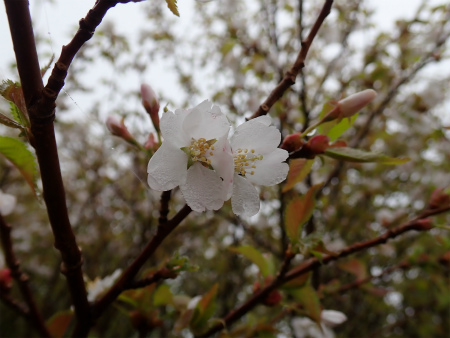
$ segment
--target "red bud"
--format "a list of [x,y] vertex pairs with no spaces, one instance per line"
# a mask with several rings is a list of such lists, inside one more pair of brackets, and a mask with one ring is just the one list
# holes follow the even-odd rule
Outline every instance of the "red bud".
[[9,291],[12,287],[12,278],[11,274],[10,269],[0,269],[0,289],[5,291]]
[[304,147],[305,147],[311,150],[311,152],[315,154],[316,155],[324,153],[325,151],[329,146],[329,137],[325,135],[316,135],[311,138]]
[[429,203],[429,208],[432,209],[437,209],[445,207],[450,205],[450,195],[446,193],[445,193],[443,188],[438,188],[433,191],[433,192],[430,198]]
[[285,137],[282,144],[281,144],[280,148],[285,150],[289,152],[290,153],[299,149],[304,143],[300,135],[300,133],[294,133],[296,134],[291,134]]

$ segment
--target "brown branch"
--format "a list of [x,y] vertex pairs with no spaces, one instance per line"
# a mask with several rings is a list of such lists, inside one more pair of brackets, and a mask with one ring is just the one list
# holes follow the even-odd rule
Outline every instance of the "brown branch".
[[82,262],[81,252],[76,242],[69,220],[58,156],[53,123],[53,107],[49,110],[44,109],[41,93],[43,86],[36,50],[29,9],[27,1],[5,0],[5,4],[14,48],[16,56],[17,66],[30,119],[34,145],[40,169],[43,188],[43,194],[55,241],[55,247],[60,251],[62,258],[61,272],[65,273],[78,321],[86,322],[90,321],[89,305],[87,300],[85,286],[81,270]]
[[350,255],[384,243],[391,239],[395,238],[404,233],[412,230],[421,231],[426,231],[432,228],[429,222],[425,217],[435,215],[449,210],[450,206],[445,208],[424,213],[412,220],[395,228],[389,230],[380,236],[370,240],[356,243],[348,247],[333,255],[326,255],[320,259],[316,258],[311,258],[284,274],[283,278],[274,280],[269,284],[262,288],[239,307],[231,311],[221,320],[216,322],[212,327],[202,334],[196,337],[208,337],[218,332],[222,329],[230,325],[243,316],[259,304],[274,290],[283,284],[289,281],[313,270],[317,267]]
[[60,92],[64,85],[68,70],[75,56],[84,44],[86,42],[93,36],[95,30],[102,21],[108,10],[114,7],[119,3],[139,2],[144,0],[97,0],[93,8],[87,13],[86,17],[81,19],[79,22],[79,28],[76,34],[68,44],[62,47],[61,55],[60,56],[54,67],[42,94],[41,108],[45,110],[48,115],[52,114],[55,106],[55,102]]
[[4,293],[1,289],[0,292],[0,300],[6,305],[16,312],[19,316],[23,316],[27,319],[29,319],[29,311],[28,307],[24,304],[14,299],[8,294]]
[[102,298],[99,299],[93,306],[93,312],[95,317],[99,317],[120,294],[124,290],[132,286],[132,281],[146,261],[148,260],[163,241],[189,214],[191,210],[190,206],[185,205],[172,219],[165,223],[159,225],[156,233],[140,254],[131,264],[121,276]]
[[15,255],[11,238],[11,228],[5,221],[2,215],[0,213],[0,229],[1,241],[4,253],[6,263],[10,270],[12,276],[18,285],[23,298],[28,307],[27,311],[20,305],[12,300],[7,304],[15,307],[16,310],[20,310],[20,312],[35,328],[41,336],[47,337],[51,336],[47,328],[43,317],[38,309],[28,282],[29,280],[28,276],[21,270],[20,264]]
[[169,204],[171,196],[171,190],[167,191],[163,191],[161,195],[160,210],[159,224],[162,224],[167,223],[167,216],[169,212]]
[[252,119],[267,114],[270,109],[283,95],[286,90],[296,82],[296,78],[300,71],[305,65],[305,60],[310,47],[322,24],[330,12],[333,0],[326,0],[324,5],[306,40],[302,41],[302,47],[293,66],[285,75],[282,80],[258,109],[249,119]]

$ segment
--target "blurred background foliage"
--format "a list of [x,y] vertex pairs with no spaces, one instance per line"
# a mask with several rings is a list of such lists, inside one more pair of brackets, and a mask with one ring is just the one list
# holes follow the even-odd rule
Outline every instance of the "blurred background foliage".
[[[356,122],[340,139],[355,147],[412,159],[408,163],[396,166],[376,164],[340,163],[326,158],[316,158],[312,173],[292,191],[283,195],[279,186],[260,188],[262,203],[260,214],[249,219],[234,217],[229,201],[219,212],[194,213],[167,239],[146,266],[153,269],[176,254],[189,258],[189,264],[198,267],[163,282],[185,309],[187,300],[209,291],[214,283],[219,283],[214,317],[221,317],[252,294],[255,281],[263,282],[257,267],[249,260],[229,250],[233,246],[250,245],[273,257],[276,267],[280,265],[287,242],[283,226],[284,208],[292,196],[305,193],[311,185],[325,182],[312,219],[302,234],[317,234],[331,251],[380,235],[387,229],[411,218],[426,206],[433,189],[450,186],[450,121],[448,89],[450,74],[448,47],[450,7],[444,3],[431,6],[424,1],[413,18],[398,21],[392,31],[374,33],[373,9],[364,1],[337,1],[312,46],[304,68],[296,83],[269,112],[284,136],[303,130],[317,117],[324,104],[367,88],[374,88],[379,94],[376,100],[360,114]],[[136,78],[157,60],[166,59],[178,80],[174,87],[182,101],[182,107],[192,107],[207,97],[220,106],[232,123],[242,123],[263,101],[294,62],[301,44],[316,18],[323,2],[283,0],[229,0],[197,5],[191,31],[183,33],[176,29],[178,19],[168,11],[164,1],[148,1],[138,4],[148,19],[135,25],[139,44],[132,44],[107,17],[94,36],[82,49],[71,67],[64,94],[58,100],[56,128],[70,218],[84,256],[84,267],[87,280],[104,277],[129,264],[151,237],[158,223],[160,193],[150,190],[145,181],[149,156],[108,133],[104,123],[106,116],[114,113],[125,117],[125,125],[142,145],[154,128],[140,103],[139,83],[124,82],[128,75]],[[335,328],[336,337],[447,337],[450,330],[449,249],[448,231],[436,228],[426,233],[408,233],[398,239],[317,270],[311,275],[311,284],[316,290],[323,308],[339,310],[347,315],[349,321]],[[59,271],[59,255],[52,247],[53,241],[43,201],[37,200],[19,173],[4,158],[0,158],[0,189],[18,197],[18,206],[6,219],[13,229],[14,247],[27,274],[45,318],[71,307],[64,279]],[[166,300],[157,305],[130,291],[130,297],[143,302],[140,306],[119,300],[97,324],[91,336],[136,336],[137,317],[143,313],[148,325],[147,335],[153,337],[190,336],[180,321],[180,306]],[[274,337],[302,337],[291,321],[301,315],[288,309],[299,300],[288,291],[282,291],[283,298],[277,306],[259,306],[228,331],[231,336]],[[0,328],[3,336],[18,337],[35,335],[19,317],[0,303]],[[36,31],[42,64],[49,60],[48,40],[43,32]],[[185,203],[176,188],[172,193],[169,218]],[[176,108],[168,93],[159,92],[161,107]],[[449,214],[435,217],[435,224],[449,225],[450,218]],[[0,134],[18,137],[16,132],[1,126]],[[347,284],[365,278],[365,282],[346,289]],[[306,253],[295,258],[294,265],[306,257]],[[181,326],[179,333],[172,330],[176,322]],[[153,78],[145,82],[153,83],[167,79]],[[2,101],[2,112],[9,110]]]

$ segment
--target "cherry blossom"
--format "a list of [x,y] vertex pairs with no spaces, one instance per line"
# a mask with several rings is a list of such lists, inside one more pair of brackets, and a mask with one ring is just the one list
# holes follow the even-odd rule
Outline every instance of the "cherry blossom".
[[160,191],[167,191],[179,186],[187,204],[195,211],[216,210],[222,207],[224,201],[230,198],[231,193],[233,170],[233,160],[230,145],[227,139],[230,126],[227,119],[218,106],[213,105],[210,101],[206,100],[190,110],[178,109],[174,113],[169,111],[163,114],[160,123],[161,132],[164,140],[161,146],[150,160],[148,166],[148,183],[152,189]]
[[233,212],[238,215],[247,216],[252,216],[259,212],[260,206],[260,201],[258,192],[252,184],[270,186],[280,183],[286,178],[289,168],[288,164],[284,162],[288,157],[288,151],[278,148],[281,139],[281,135],[278,129],[271,125],[271,118],[267,116],[262,116],[244,123],[236,128],[235,132],[231,138],[230,142],[232,150],[234,163],[234,171],[232,195],[231,200]]

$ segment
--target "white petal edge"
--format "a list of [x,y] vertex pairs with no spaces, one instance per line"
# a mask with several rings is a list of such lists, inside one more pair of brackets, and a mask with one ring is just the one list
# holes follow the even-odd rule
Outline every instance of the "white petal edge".
[[183,125],[184,133],[195,139],[204,138],[207,140],[216,139],[228,134],[230,127],[230,125],[225,115],[221,112],[219,107],[215,105],[213,106],[209,100],[205,100],[190,111],[188,117],[184,120]]
[[169,142],[173,144],[178,149],[182,147],[190,145],[190,137],[184,133],[182,126],[185,119],[189,113],[187,110],[181,109],[177,109],[174,113],[170,111],[164,112],[161,118],[160,123],[161,132],[165,142]]
[[223,205],[226,193],[223,189],[222,181],[218,174],[214,171],[204,167],[200,163],[196,163],[191,166],[187,172],[186,182],[184,184],[180,184],[180,189],[189,207],[193,210],[198,212],[202,212],[206,209],[211,210],[219,210]]
[[161,147],[156,152],[149,161],[147,170],[148,174],[148,183],[151,188],[158,191],[165,191],[170,190],[185,182],[187,169],[187,155],[181,150],[174,147],[171,143],[166,141],[162,143]]
[[263,159],[255,161],[256,168],[252,170],[255,171],[253,175],[247,172],[246,178],[253,183],[258,185],[271,186],[280,183],[285,180],[289,170],[289,164],[282,162],[287,159],[289,155],[287,151],[282,149],[277,148],[272,152],[263,156]]
[[234,153],[239,149],[254,149],[256,154],[266,154],[277,148],[281,140],[281,133],[276,127],[266,124],[272,120],[267,116],[263,116],[246,122],[236,128],[235,132],[231,138],[230,143]]
[[249,181],[235,173],[234,178],[233,187],[233,191],[231,199],[232,209],[235,214],[240,216],[249,217],[255,215],[259,212],[260,206],[260,202],[259,195],[256,189]]

